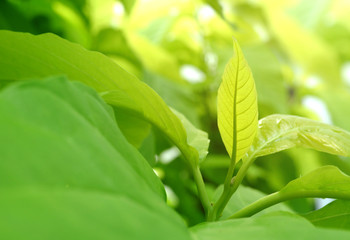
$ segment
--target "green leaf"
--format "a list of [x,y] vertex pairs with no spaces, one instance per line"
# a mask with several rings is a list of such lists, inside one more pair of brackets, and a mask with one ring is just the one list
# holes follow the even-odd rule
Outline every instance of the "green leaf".
[[127,13],[130,14],[134,5],[136,1],[137,0],[121,0],[122,4],[123,2],[124,8],[125,8]]
[[[339,63],[336,53],[333,48],[312,32],[305,29],[294,19],[287,15],[286,11],[278,5],[285,4],[285,3],[273,1],[264,1],[263,6],[269,27],[273,35],[290,59],[297,65],[301,67],[303,72],[307,75],[317,75],[335,85],[340,84]],[[308,49],[307,54],[303,49]],[[310,11],[308,11],[308,15],[310,15]],[[318,59],[322,59],[322,61],[318,61]]]
[[243,51],[246,58],[252,71],[256,85],[257,93],[259,97],[258,101],[259,107],[259,114],[264,116],[275,113],[288,113],[288,93],[282,72],[282,66],[281,62],[278,58],[274,52],[274,49],[272,49],[268,46],[264,44],[258,44],[260,45],[255,45],[243,47]]
[[350,232],[315,228],[311,223],[299,216],[289,213],[284,212],[280,213],[272,213],[257,217],[258,218],[248,218],[200,224],[190,229],[196,240],[223,240],[235,238],[249,240],[264,239],[268,240],[273,239],[332,239],[346,239],[350,238]]
[[340,128],[306,118],[288,115],[274,114],[259,120],[259,128],[258,133],[250,150],[248,153],[247,158],[251,158],[270,154],[294,147],[300,147],[311,148],[323,152],[345,156],[350,156],[350,133]]
[[[240,186],[232,197],[231,197],[224,210],[221,217],[222,219],[226,219],[233,214],[243,208],[257,200],[267,195],[255,189],[241,185]],[[291,213],[291,209],[286,205],[282,203],[277,205],[276,205],[261,212],[261,214],[265,214],[270,212],[279,211],[290,211]],[[223,186],[219,186],[216,190],[213,197],[213,201],[217,200],[220,196],[223,190]]]
[[218,92],[218,125],[222,139],[225,145],[226,149],[230,156],[235,161],[240,160],[245,153],[249,150],[257,131],[258,112],[257,103],[257,97],[254,80],[249,67],[237,42],[234,40],[234,45],[235,55],[229,62],[226,67],[223,75],[223,79]]
[[349,230],[350,228],[350,201],[338,200],[332,202],[324,207],[316,211],[314,211],[304,215],[303,216],[316,226],[320,227],[331,228],[336,228],[340,229]]
[[130,143],[137,148],[139,148],[142,144],[145,138],[149,135],[151,127],[149,123],[145,121],[133,112],[125,110],[126,109],[120,109],[115,107],[114,109],[115,113],[115,117],[117,121],[118,125],[121,130],[123,134]]
[[2,67],[0,69],[0,79],[24,79],[63,74],[67,75],[71,79],[80,81],[93,88],[102,95],[105,101],[110,104],[119,108],[125,108],[135,113],[152,124],[164,133],[181,151],[187,160],[190,160],[193,165],[198,161],[198,154],[196,150],[188,145],[185,131],[180,121],[171,111],[161,98],[149,87],[114,63],[107,57],[99,53],[88,51],[78,45],[69,42],[51,34],[46,34],[35,36],[28,34],[5,31],[0,31],[0,63]]
[[0,226],[2,239],[115,239],[191,239],[184,223],[165,203],[159,196],[160,191],[164,194],[164,188],[145,160],[125,139],[115,123],[112,109],[91,89],[79,83],[60,78],[41,81],[25,81],[13,84],[0,92],[1,133],[0,138],[0,174],[2,179],[0,183]]
[[301,198],[333,198],[350,200],[350,176],[346,175],[337,168],[333,166],[324,166],[313,171],[301,177],[290,182],[278,192],[269,195],[249,205],[231,216],[230,218],[238,218],[251,216],[262,210],[280,202],[292,199]]
[[185,82],[180,75],[180,66],[178,62],[174,56],[169,52],[157,45],[149,41],[146,37],[134,32],[128,31],[126,35],[131,48],[146,68],[152,71],[177,82]]
[[192,123],[182,114],[174,109],[171,110],[175,113],[175,114],[181,121],[186,131],[187,135],[187,140],[188,144],[197,150],[199,154],[199,161],[202,162],[206,157],[208,153],[208,150],[210,141],[208,138],[208,133],[205,132],[199,129],[192,125]]

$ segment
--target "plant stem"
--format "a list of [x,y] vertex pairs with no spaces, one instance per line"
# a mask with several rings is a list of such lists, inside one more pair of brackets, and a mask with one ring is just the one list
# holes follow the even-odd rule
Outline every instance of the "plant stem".
[[200,171],[199,166],[193,166],[192,169],[193,174],[194,178],[197,188],[199,197],[203,207],[207,215],[209,208],[211,208],[210,202],[209,200],[205,186],[202,175]]
[[292,192],[288,193],[278,192],[273,193],[258,200],[249,205],[235,213],[228,218],[229,219],[249,217],[269,207],[281,202],[288,200],[299,198],[333,198],[350,200],[350,194],[346,195],[347,194],[331,191],[313,191],[299,190],[301,191]]
[[[249,157],[251,158],[246,159],[243,163],[236,176],[232,178],[231,177],[228,185],[227,182],[228,174],[226,178],[223,192],[218,201],[216,202],[211,210],[208,214],[208,221],[214,221],[220,218],[221,215],[228,202],[231,198],[232,196],[238,188],[245,176],[248,169],[255,159],[254,156]],[[229,175],[230,171],[230,169],[228,173]]]

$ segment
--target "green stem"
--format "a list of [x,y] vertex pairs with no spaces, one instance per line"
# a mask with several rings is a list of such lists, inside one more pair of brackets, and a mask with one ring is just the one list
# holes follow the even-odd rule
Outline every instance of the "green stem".
[[224,209],[234,193],[236,191],[243,180],[249,168],[254,161],[255,160],[254,156],[251,156],[251,157],[245,160],[242,165],[237,174],[234,178],[230,179],[230,184],[226,184],[226,180],[225,182],[224,189],[222,194],[217,202],[216,202],[211,210],[208,214],[208,221],[214,221],[220,218]]
[[200,171],[199,166],[195,166],[193,167],[192,167],[194,179],[197,186],[198,194],[203,207],[206,213],[208,213],[210,207],[211,207],[210,203],[205,186],[202,175]]
[[235,213],[228,218],[229,219],[249,217],[269,207],[279,203],[285,201],[298,198],[333,198],[350,200],[350,196],[343,193],[332,191],[307,191],[298,191],[289,193],[285,193],[277,192],[264,197],[256,201]]

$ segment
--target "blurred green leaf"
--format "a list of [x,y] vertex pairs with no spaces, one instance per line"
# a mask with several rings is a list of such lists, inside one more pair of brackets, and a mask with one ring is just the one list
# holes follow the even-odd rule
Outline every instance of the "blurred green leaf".
[[40,0],[28,0],[24,1],[8,0],[8,2],[20,12],[32,25],[36,29],[35,33],[52,32],[63,36],[69,40],[80,44],[86,47],[90,47],[90,38],[85,17],[81,11],[82,4],[76,4],[75,1],[61,0],[54,1]]
[[[263,113],[263,117],[269,114],[278,113],[288,113],[288,93],[286,85],[282,73],[282,67],[277,57],[272,50],[272,49],[265,45],[259,44],[260,45],[247,46],[243,48],[243,52],[252,71],[254,78],[258,95],[259,114]],[[261,111],[266,108],[270,110],[263,112]]]
[[0,142],[0,153],[1,157],[0,172],[2,179],[0,186],[0,204],[2,208],[0,214],[1,238],[8,239],[92,239],[101,238],[108,239],[173,238],[190,239],[186,227],[178,216],[165,205],[164,198],[164,188],[142,156],[126,141],[115,123],[112,110],[93,90],[79,83],[71,82],[62,77],[43,81],[26,81],[15,83],[1,91],[0,96],[1,129]]
[[335,238],[340,239],[348,239],[350,236],[349,232],[316,228],[306,220],[299,216],[289,213],[272,213],[254,218],[249,218],[230,220],[211,223],[203,223],[191,228],[192,233],[195,237],[195,239],[202,240],[219,240],[230,239],[234,236],[238,238],[249,240],[264,239],[268,240],[273,239],[331,239]]
[[26,79],[36,77],[43,77],[58,74],[66,74],[71,79],[80,81],[92,87],[101,94],[106,102],[119,108],[125,108],[135,113],[161,130],[182,152],[187,160],[195,164],[198,160],[198,152],[187,143],[186,133],[180,121],[171,111],[163,101],[151,88],[128,73],[102,54],[88,51],[78,45],[73,44],[54,35],[50,34],[35,36],[28,34],[9,32],[11,31],[0,31],[0,62],[2,66],[0,69],[0,79]]
[[197,150],[199,155],[199,162],[200,162],[204,161],[208,153],[209,144],[210,140],[208,138],[208,134],[205,132],[197,128],[182,114],[174,109],[171,110],[175,113],[175,114],[181,121],[186,131],[187,135],[187,140],[188,144]]
[[297,146],[302,147],[311,148],[320,151],[338,155],[346,156],[350,156],[350,133],[340,128],[305,118],[288,115],[275,114],[264,118],[259,121],[259,128],[258,133],[250,150],[247,157],[256,157],[274,153]]
[[316,89],[315,92],[325,103],[330,114],[330,116],[334,124],[347,130],[350,131],[350,124],[349,120],[350,114],[350,109],[347,104],[350,102],[350,90],[345,87],[339,88],[335,88],[331,86],[326,86],[322,89]]
[[141,145],[138,150],[140,151],[140,152],[152,167],[156,164],[156,152],[155,141],[155,137],[153,133],[153,131],[151,131],[146,138],[145,137]]
[[115,107],[114,110],[117,123],[123,134],[129,142],[130,143],[137,148],[141,146],[144,141],[144,139],[148,136],[150,132],[151,126],[148,122],[141,118],[136,114],[130,111],[124,109],[120,109]]
[[333,228],[349,230],[350,226],[350,201],[340,200],[335,200],[324,207],[316,211],[314,211],[302,216],[307,219],[313,224],[318,227]]
[[[301,73],[307,76],[314,75],[318,76],[330,82],[340,84],[339,63],[337,56],[331,47],[318,36],[302,27],[299,23],[285,12],[283,7],[279,6],[286,3],[273,0],[275,1],[264,1],[264,8],[271,31],[283,48],[283,51],[288,54],[289,58],[294,62]],[[305,49],[309,50],[306,53]]]
[[137,0],[121,0],[122,4],[123,2],[124,7],[126,10],[128,14],[130,14],[134,5]]
[[132,49],[136,54],[145,67],[151,71],[161,75],[168,78],[173,81],[180,82],[184,81],[180,75],[180,67],[178,62],[176,58],[170,53],[161,47],[157,45],[152,43],[145,37],[133,32],[127,32],[127,39]]

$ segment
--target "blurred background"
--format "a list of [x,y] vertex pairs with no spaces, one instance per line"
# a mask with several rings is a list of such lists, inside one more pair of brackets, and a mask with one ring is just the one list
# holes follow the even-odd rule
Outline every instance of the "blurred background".
[[[108,56],[129,72],[145,82],[157,92],[169,106],[181,112],[197,127],[207,132],[211,141],[208,158],[201,166],[210,194],[224,179],[229,160],[219,134],[216,121],[216,94],[225,65],[233,54],[233,38],[237,39],[252,70],[257,86],[259,109],[259,119],[274,113],[299,115],[338,126],[350,131],[350,0],[139,0],[0,0],[0,28],[36,34],[51,32],[91,50],[98,51]],[[195,184],[178,151],[158,132],[140,119],[124,119],[116,114],[117,121],[123,130],[139,136],[139,141],[133,142],[153,167],[166,186],[168,197],[168,204],[176,209],[190,226],[205,219],[197,197]],[[258,189],[265,193],[270,193],[278,190],[291,180],[321,165],[333,164],[350,175],[350,159],[334,156],[305,149],[294,149],[258,159],[249,171],[244,184]],[[304,213],[318,207],[323,202],[303,199],[288,202],[289,207],[298,212]],[[135,121],[136,129],[125,129],[121,126],[127,121]]]

